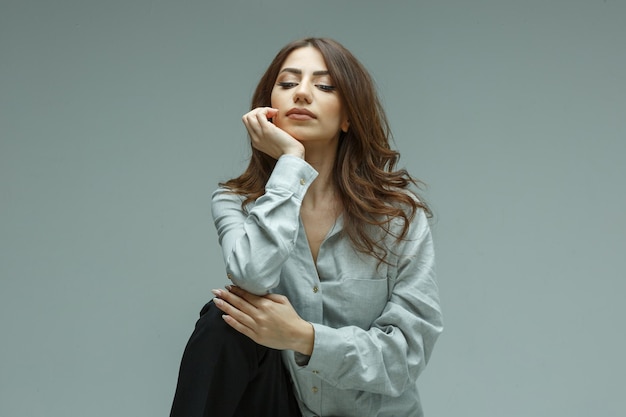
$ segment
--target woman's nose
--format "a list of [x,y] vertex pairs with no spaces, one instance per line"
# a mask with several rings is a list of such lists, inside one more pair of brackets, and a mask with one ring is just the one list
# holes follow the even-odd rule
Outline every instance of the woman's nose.
[[307,103],[311,103],[311,94],[310,87],[306,84],[308,83],[301,82],[296,88],[294,92],[294,102],[303,101]]

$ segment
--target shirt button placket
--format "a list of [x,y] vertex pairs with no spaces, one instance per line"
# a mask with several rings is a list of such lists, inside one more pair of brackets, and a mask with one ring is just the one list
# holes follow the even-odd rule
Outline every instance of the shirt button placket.
[[310,390],[307,396],[310,402],[311,408],[318,416],[322,414],[321,406],[322,406],[321,402],[322,398],[322,392],[319,383],[320,381],[314,377],[309,380],[310,386],[309,384]]

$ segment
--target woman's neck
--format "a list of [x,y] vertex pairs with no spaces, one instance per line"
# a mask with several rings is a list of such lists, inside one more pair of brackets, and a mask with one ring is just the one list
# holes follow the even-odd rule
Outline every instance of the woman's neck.
[[318,176],[310,186],[303,200],[303,205],[313,209],[318,206],[327,204],[333,202],[337,199],[336,186],[333,174],[336,156],[335,148],[326,147],[322,149],[311,149],[307,148],[305,154],[305,160],[318,172]]

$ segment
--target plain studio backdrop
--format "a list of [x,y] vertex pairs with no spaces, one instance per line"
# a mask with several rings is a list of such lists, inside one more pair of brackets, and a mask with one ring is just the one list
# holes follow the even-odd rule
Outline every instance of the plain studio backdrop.
[[218,183],[243,171],[250,151],[240,117],[247,112],[254,85],[278,49],[291,40],[309,35],[334,37],[353,51],[373,74],[390,119],[402,166],[429,185],[424,192],[436,215],[432,222],[438,258],[438,272],[446,329],[419,384],[427,416],[583,416],[618,417],[626,415],[626,328],[626,271],[626,2],[617,0],[559,1],[482,0],[472,1],[172,1],[158,0],[70,1],[1,0],[0,11],[0,415],[4,417],[167,416],[175,386],[180,358],[201,307],[211,297],[210,290],[227,283],[210,211],[210,194]]

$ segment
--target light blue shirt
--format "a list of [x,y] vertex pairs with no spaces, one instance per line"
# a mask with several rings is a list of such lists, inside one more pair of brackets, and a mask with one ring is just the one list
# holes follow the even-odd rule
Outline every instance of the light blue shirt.
[[[318,174],[307,162],[294,156],[282,156],[278,161],[266,185],[265,194],[247,206],[246,213],[241,208],[242,197],[220,188],[213,194],[212,211],[229,278],[238,286],[256,294],[277,293],[286,295],[300,316],[314,325],[315,334],[313,354],[309,357],[283,350],[283,359],[292,377],[303,416],[414,417],[423,416],[416,383],[430,356],[436,340],[443,328],[435,274],[433,245],[427,218],[421,210],[416,214],[405,239],[399,242],[391,236],[384,237],[389,250],[388,263],[379,265],[375,258],[356,251],[347,236],[342,233],[342,216],[338,219],[321,244],[316,265],[313,259],[300,217],[302,198]],[[394,231],[400,230],[403,221],[395,219],[392,225]]]

